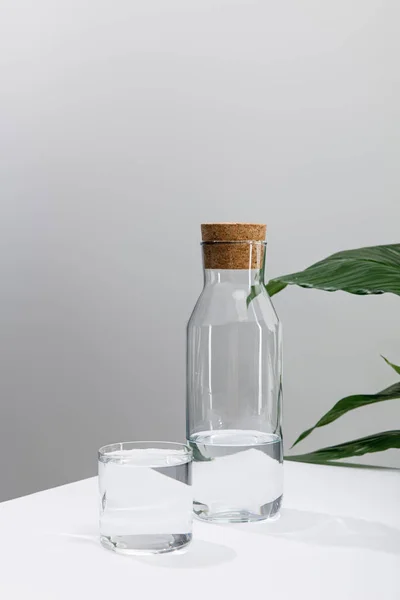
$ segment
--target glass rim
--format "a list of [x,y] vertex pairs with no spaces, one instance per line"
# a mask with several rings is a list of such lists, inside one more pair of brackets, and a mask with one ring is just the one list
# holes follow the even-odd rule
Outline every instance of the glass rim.
[[149,445],[151,445],[153,449],[161,449],[182,450],[185,455],[192,461],[193,455],[192,450],[188,444],[181,442],[176,442],[157,440],[139,440],[137,441],[131,441],[117,442],[101,446],[98,451],[98,457],[105,457],[108,453],[118,451],[122,453],[127,452],[133,449],[149,449]]
[[258,240],[212,240],[208,241],[204,241],[200,242],[201,246],[205,245],[222,244],[249,244],[247,245],[253,244],[266,246],[267,245],[267,241],[266,240],[262,240],[256,241]]

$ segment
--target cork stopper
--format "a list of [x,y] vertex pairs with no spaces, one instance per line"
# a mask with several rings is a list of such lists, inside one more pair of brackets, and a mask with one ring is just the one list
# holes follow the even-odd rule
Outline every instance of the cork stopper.
[[242,223],[206,223],[201,225],[202,238],[203,242],[222,241],[265,241],[266,233],[266,224]]
[[265,248],[266,224],[242,223],[207,223],[201,225],[203,245],[204,265],[205,269],[260,269],[264,258]]

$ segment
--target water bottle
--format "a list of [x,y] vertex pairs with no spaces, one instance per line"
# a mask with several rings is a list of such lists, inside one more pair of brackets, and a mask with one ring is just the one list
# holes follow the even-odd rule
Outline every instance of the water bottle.
[[278,517],[283,494],[283,451],[281,425],[282,403],[282,385],[281,326],[264,284],[266,244],[266,226],[262,224],[236,223],[211,223],[201,225],[204,274],[204,286],[189,321],[187,329],[187,439],[194,456],[193,470],[194,512],[200,519],[219,522],[239,522],[258,521]]

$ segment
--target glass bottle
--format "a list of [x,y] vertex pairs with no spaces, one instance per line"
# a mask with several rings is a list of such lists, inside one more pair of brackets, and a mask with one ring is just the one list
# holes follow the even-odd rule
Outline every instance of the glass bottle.
[[281,424],[282,386],[281,329],[279,321],[264,284],[266,226],[257,224],[217,223],[202,225],[202,242],[204,273],[204,287],[188,323],[187,334],[187,439],[193,451],[193,473],[194,511],[199,518],[214,521],[242,522],[262,520],[278,516],[282,500],[283,484],[283,454]]

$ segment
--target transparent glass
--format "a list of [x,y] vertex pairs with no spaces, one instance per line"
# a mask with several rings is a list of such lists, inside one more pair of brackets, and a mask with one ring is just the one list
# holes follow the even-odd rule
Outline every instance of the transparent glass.
[[163,553],[181,549],[188,545],[192,537],[192,508],[193,498],[191,482],[192,450],[184,444],[168,442],[125,442],[101,447],[98,454],[100,515],[100,539],[103,546],[122,554],[146,554]]
[[[204,269],[204,287],[188,323],[187,334],[187,440],[193,451],[193,476],[194,512],[201,519],[234,522],[258,521],[279,516],[283,490],[283,454],[281,424],[282,385],[281,326],[264,284],[266,246],[264,242],[211,242],[221,244],[248,244],[249,269]],[[203,250],[210,242],[202,244]]]

